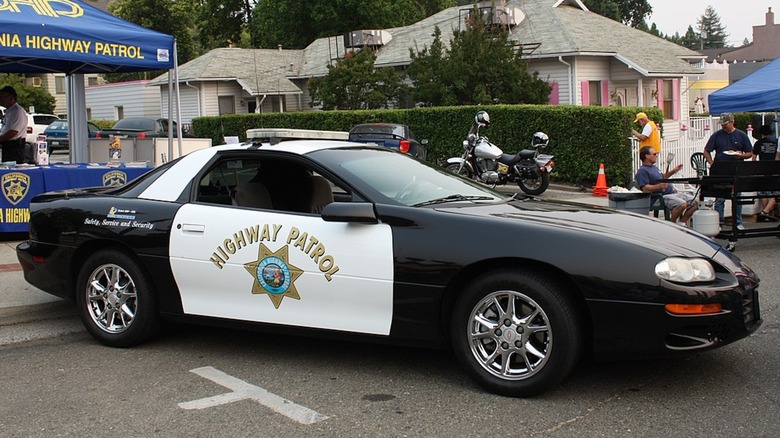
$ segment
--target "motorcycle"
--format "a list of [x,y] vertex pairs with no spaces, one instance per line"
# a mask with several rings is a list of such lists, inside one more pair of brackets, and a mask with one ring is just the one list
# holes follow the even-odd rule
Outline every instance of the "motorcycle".
[[547,146],[549,141],[548,136],[541,131],[534,134],[531,142],[533,149],[526,149],[519,151],[516,155],[506,154],[497,146],[489,142],[488,138],[479,133],[480,128],[488,126],[490,122],[488,113],[480,110],[475,117],[475,121],[463,143],[464,152],[462,156],[449,158],[444,167],[452,172],[492,186],[503,185],[509,182],[516,182],[522,191],[530,195],[538,195],[544,192],[549,186],[550,173],[554,165],[553,155],[542,154],[541,150]]

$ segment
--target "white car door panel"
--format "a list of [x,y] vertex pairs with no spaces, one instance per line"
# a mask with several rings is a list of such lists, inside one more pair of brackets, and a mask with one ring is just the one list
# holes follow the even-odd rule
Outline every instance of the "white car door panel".
[[391,228],[384,224],[355,224],[323,221],[319,216],[291,213],[194,204],[181,207],[176,216],[170,244],[170,264],[180,290],[184,311],[188,314],[384,335],[389,333],[392,316],[393,258]]

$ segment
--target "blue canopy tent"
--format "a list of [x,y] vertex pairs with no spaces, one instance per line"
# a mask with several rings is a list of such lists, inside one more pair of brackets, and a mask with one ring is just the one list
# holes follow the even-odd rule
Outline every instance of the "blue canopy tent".
[[161,70],[172,70],[177,80],[176,52],[175,41],[172,36],[153,31],[119,18],[78,0],[64,0],[33,2],[9,0],[0,4],[0,71],[10,73],[65,73],[67,77],[67,111],[70,119],[71,161],[87,161],[87,145],[86,106],[83,74]]
[[720,114],[726,112],[766,112],[780,110],[780,62],[780,57],[740,80],[709,95],[710,114]]

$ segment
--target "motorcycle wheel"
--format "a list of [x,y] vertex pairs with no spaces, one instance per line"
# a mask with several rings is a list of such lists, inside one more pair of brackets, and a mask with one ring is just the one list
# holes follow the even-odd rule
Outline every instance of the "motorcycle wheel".
[[[462,167],[461,165],[456,163],[452,163],[445,166],[445,169],[453,173],[467,178],[471,178],[471,175],[469,174],[468,167],[464,164]],[[459,169],[460,167],[460,172],[458,171]]]
[[451,318],[451,343],[455,355],[469,376],[483,388],[497,394],[515,397],[530,397],[548,390],[564,379],[578,363],[584,344],[580,313],[572,301],[566,296],[565,289],[549,277],[536,272],[530,272],[512,268],[502,268],[482,275],[467,286],[457,300]]
[[524,192],[530,195],[539,195],[545,191],[549,186],[550,181],[548,172],[540,172],[533,177],[523,178],[517,180],[519,188]]

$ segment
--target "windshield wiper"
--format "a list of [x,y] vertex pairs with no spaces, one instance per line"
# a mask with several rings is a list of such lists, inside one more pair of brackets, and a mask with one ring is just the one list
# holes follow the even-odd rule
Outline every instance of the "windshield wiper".
[[495,198],[488,196],[466,196],[459,194],[453,194],[448,196],[431,200],[418,203],[411,206],[416,207],[439,204],[451,202],[466,201],[489,200],[493,200]]

